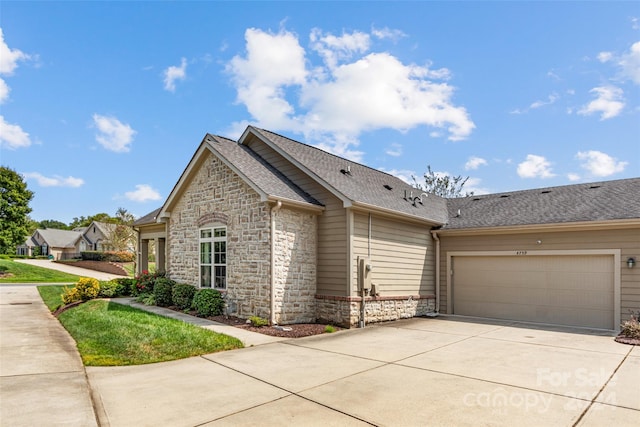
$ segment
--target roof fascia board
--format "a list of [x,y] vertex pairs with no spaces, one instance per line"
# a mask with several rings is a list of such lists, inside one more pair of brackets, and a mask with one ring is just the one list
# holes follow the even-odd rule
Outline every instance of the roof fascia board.
[[443,225],[443,223],[432,220],[415,215],[407,214],[402,212],[389,209],[383,208],[368,204],[360,202],[354,202],[352,207],[356,210],[360,212],[368,212],[381,214],[388,217],[392,217],[396,219],[403,220],[408,220],[419,223],[424,225],[433,226],[439,226]]
[[296,201],[291,199],[273,196],[268,196],[268,201],[275,203],[279,201],[283,202],[283,207],[291,206],[297,208],[309,211],[316,213],[321,213],[325,211],[325,207],[308,203]]
[[577,231],[603,229],[623,229],[640,227],[640,218],[636,219],[611,220],[605,221],[587,221],[568,223],[536,224],[517,226],[484,227],[459,229],[443,229],[437,230],[439,235],[453,236],[464,235],[510,234],[517,233],[529,233],[549,231]]
[[353,201],[345,195],[336,189],[305,166],[287,153],[271,142],[268,138],[264,136],[256,129],[252,126],[248,126],[238,142],[246,146],[245,142],[250,134],[256,137],[266,144],[272,149],[289,161],[323,187],[343,202],[343,207],[348,208],[352,206]]

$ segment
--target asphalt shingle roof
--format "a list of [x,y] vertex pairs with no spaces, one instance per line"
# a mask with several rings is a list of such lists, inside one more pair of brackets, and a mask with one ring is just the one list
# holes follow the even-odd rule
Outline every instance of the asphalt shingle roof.
[[75,247],[75,243],[82,237],[82,233],[77,231],[54,229],[37,229],[36,231],[40,234],[49,247],[58,248],[70,248]]
[[158,208],[153,211],[145,215],[133,222],[132,226],[138,226],[150,224],[155,224],[157,221],[157,217],[161,210],[161,208]]
[[307,145],[266,130],[253,128],[253,131],[263,136],[340,193],[353,202],[360,203],[417,217],[436,223],[443,224],[447,221],[446,199],[430,194],[422,198],[422,203],[405,200],[405,190],[407,195],[413,194],[414,198],[419,197],[422,193],[400,179],[389,174],[329,153],[315,147]]
[[212,150],[235,166],[244,175],[267,195],[299,202],[322,206],[322,204],[305,192],[280,172],[269,164],[252,150],[246,146],[239,144],[235,141],[222,137],[208,134],[205,138]]
[[627,179],[553,187],[451,199],[447,200],[449,221],[442,229],[464,229],[471,228],[544,224],[633,219],[640,219],[640,178]]

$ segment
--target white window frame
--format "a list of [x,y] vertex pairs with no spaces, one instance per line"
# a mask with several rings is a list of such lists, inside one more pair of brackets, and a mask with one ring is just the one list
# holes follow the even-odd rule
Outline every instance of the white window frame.
[[[227,227],[222,225],[214,225],[210,226],[199,228],[198,258],[199,262],[198,287],[203,288],[211,288],[222,291],[226,290],[227,276],[227,265],[226,261],[227,251]],[[209,260],[203,258],[203,244],[209,244]],[[208,275],[203,276],[203,267],[209,267]],[[219,274],[222,270],[223,274]]]

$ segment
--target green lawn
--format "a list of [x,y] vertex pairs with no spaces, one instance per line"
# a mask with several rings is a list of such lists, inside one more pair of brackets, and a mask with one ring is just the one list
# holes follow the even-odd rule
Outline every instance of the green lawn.
[[0,259],[0,269],[7,273],[11,273],[10,277],[0,278],[0,283],[74,283],[78,281],[80,277],[78,276],[58,271],[34,266],[5,259]]
[[[85,366],[116,366],[145,364],[172,360],[243,347],[238,339],[211,331],[177,320],[163,317],[131,307],[103,300],[92,300],[63,312],[58,319],[75,340]],[[62,286],[41,286],[37,288],[49,309],[54,309],[61,304]]]

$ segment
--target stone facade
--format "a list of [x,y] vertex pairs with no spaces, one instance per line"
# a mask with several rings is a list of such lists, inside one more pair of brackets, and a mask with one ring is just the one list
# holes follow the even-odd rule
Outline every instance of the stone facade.
[[317,215],[282,208],[275,213],[275,299],[275,319],[277,324],[306,323],[315,322],[315,312],[316,274],[317,258],[316,254],[317,244]]
[[227,225],[227,302],[230,313],[245,318],[254,315],[269,319],[270,302],[270,209],[267,203],[261,201],[260,196],[236,174],[215,156],[208,154],[190,182],[171,213],[168,230],[167,257],[168,276],[178,282],[199,286],[199,229],[205,226]]
[[[365,297],[365,324],[422,316],[435,311],[435,296],[388,296],[384,297]],[[316,296],[316,302],[317,318],[322,321],[333,323],[345,327],[358,327],[361,316],[361,297],[346,297]]]

